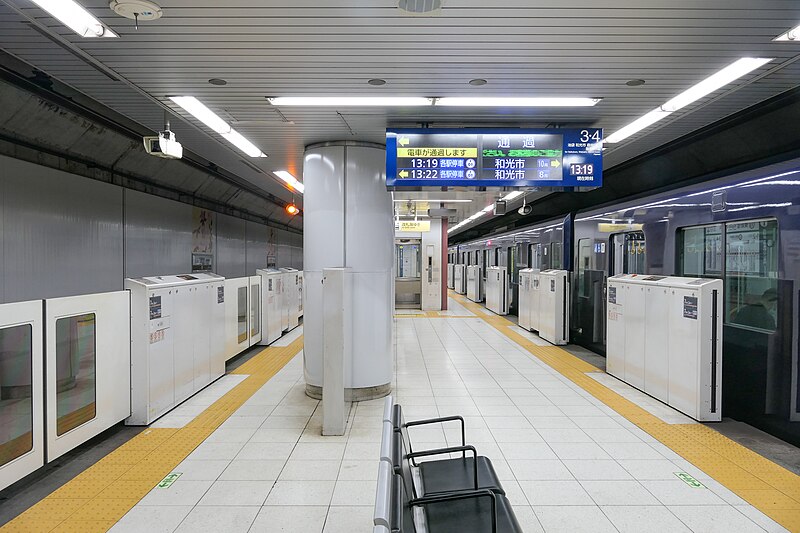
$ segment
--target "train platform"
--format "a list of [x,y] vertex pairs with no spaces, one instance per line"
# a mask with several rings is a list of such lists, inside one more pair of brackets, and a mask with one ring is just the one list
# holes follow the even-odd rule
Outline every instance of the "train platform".
[[[498,316],[452,292],[448,312],[397,311],[395,323],[396,363],[392,393],[408,419],[463,415],[467,441],[491,459],[524,531],[658,532],[771,532],[800,530],[800,476],[705,425],[698,423],[613,378],[581,358],[518,328],[509,318]],[[383,413],[382,399],[353,404],[344,437],[321,437],[321,403],[306,396],[302,370],[302,328],[298,329],[229,371],[227,375],[93,464],[1,528],[2,533],[59,531],[168,532],[350,532],[371,531]],[[462,436],[453,428],[412,428],[412,440],[421,448],[456,445]]]

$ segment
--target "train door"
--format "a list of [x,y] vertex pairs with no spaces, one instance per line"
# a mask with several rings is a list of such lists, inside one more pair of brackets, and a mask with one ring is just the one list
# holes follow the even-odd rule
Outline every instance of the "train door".
[[572,335],[576,342],[600,354],[605,354],[605,301],[606,263],[607,243],[605,239],[593,238],[583,238],[578,240],[577,246],[575,279],[576,287],[573,291],[573,301],[571,323]]
[[645,236],[643,232],[639,231],[620,233],[611,236],[610,241],[609,276],[620,274],[644,274],[646,269],[646,255]]

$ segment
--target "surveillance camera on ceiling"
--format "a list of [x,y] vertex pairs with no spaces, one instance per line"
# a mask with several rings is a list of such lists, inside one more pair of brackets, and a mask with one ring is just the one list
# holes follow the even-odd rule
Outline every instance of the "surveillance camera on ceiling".
[[158,136],[148,136],[143,138],[144,146],[148,154],[159,157],[169,159],[181,159],[183,154],[183,149],[181,144],[177,141],[174,133],[168,130],[160,132]]

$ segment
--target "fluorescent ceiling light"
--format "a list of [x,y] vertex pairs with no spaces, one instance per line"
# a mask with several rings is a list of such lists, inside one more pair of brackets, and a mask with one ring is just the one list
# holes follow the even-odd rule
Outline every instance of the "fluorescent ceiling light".
[[523,192],[519,191],[513,191],[502,198],[502,200],[509,201],[514,199],[524,194]]
[[704,97],[772,60],[771,58],[742,58],[717,72],[668,101],[658,108],[653,110],[633,121],[604,139],[608,143],[617,143],[646,128],[664,118],[670,114]]
[[118,37],[118,35],[109,29],[79,4],[72,0],[31,0],[36,4],[82,37]]
[[325,106],[329,107],[348,106],[358,107],[375,106],[382,106],[386,107],[397,106],[430,106],[433,99],[421,97],[276,97],[267,99],[272,105],[279,106]]
[[488,213],[488,212],[492,212],[494,209],[494,204],[492,204],[487,206],[481,211]]
[[605,138],[605,141],[609,143],[617,143],[627,138],[641,130],[668,116],[670,112],[659,109],[655,109],[633,121],[611,135]]
[[264,153],[251,142],[234,129],[225,121],[194,97],[188,96],[182,96],[180,97],[170,97],[170,99],[201,122],[246,154],[251,157],[268,157]]
[[673,98],[660,107],[665,111],[674,112],[702,98],[741,77],[756,69],[772,60],[772,58],[752,58],[746,57],[738,60],[717,72]]
[[800,40],[800,25],[795,27],[780,35],[773,39],[773,41],[793,41]]
[[298,192],[303,193],[304,191],[304,184],[295,178],[292,174],[287,171],[283,170],[275,171],[274,170],[274,174],[289,185],[293,189],[297,190]]
[[474,200],[468,199],[395,199],[394,202],[397,203],[406,203],[410,202],[415,203],[469,203]]
[[435,106],[442,106],[479,107],[588,107],[596,105],[602,99],[598,98],[583,98],[561,97],[539,98],[509,97],[444,97],[435,99]]

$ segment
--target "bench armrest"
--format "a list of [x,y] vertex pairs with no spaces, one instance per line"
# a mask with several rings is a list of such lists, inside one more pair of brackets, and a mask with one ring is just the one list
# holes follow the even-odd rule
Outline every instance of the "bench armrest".
[[459,421],[461,426],[462,441],[461,445],[464,446],[466,445],[465,438],[465,423],[463,417],[459,416],[447,416],[449,417],[444,417],[420,420],[408,422],[405,425],[406,428],[417,426],[426,425],[436,423],[441,423],[453,421]]

